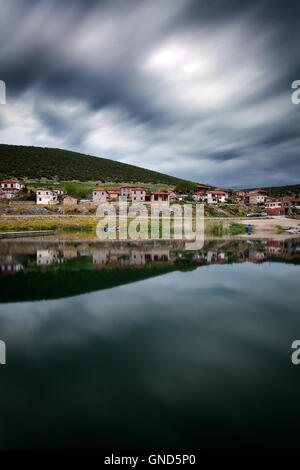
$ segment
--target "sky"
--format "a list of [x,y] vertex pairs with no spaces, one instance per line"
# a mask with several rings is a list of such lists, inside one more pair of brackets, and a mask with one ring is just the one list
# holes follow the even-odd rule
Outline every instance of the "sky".
[[6,83],[6,105],[0,105],[0,143],[43,146],[68,149],[136,165],[194,181],[225,187],[244,187],[300,184],[300,106],[292,103],[292,82],[300,79],[300,4],[299,0],[91,0],[0,0],[0,79]]

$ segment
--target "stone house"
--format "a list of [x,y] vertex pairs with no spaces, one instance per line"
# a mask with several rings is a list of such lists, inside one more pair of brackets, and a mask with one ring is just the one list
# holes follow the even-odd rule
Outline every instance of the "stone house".
[[105,188],[96,188],[94,189],[93,190],[93,203],[97,205],[101,203],[106,203],[108,198],[108,194]]
[[157,191],[151,194],[151,203],[165,204],[169,204],[170,202],[170,196],[168,192],[158,191]]
[[252,192],[245,195],[245,202],[251,204],[256,204],[265,203],[267,197],[265,194]]
[[60,202],[60,198],[64,195],[62,190],[55,190],[47,188],[38,188],[36,192],[36,202],[37,204],[46,205],[50,205],[57,204]]
[[78,199],[68,195],[64,196],[63,200],[63,204],[65,205],[69,205],[69,206],[73,205],[77,205],[78,203]]
[[131,196],[132,202],[144,202],[146,199],[146,192],[147,192],[146,188],[139,187],[135,187],[131,189]]
[[135,187],[128,186],[124,187],[120,187],[120,196],[126,197],[132,199],[133,202],[142,202],[146,201],[147,188],[143,187]]

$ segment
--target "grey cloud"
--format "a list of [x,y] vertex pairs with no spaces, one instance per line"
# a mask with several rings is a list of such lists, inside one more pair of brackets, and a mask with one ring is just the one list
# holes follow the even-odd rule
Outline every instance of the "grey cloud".
[[195,0],[132,0],[88,1],[72,0],[0,0],[1,13],[0,24],[0,78],[7,82],[8,103],[0,112],[0,140],[7,143],[58,146],[119,160],[195,180],[223,186],[241,186],[298,183],[300,174],[298,137],[300,133],[299,107],[290,104],[291,82],[300,78],[300,61],[296,46],[300,36],[298,21],[300,10],[299,2],[229,0],[202,2]]

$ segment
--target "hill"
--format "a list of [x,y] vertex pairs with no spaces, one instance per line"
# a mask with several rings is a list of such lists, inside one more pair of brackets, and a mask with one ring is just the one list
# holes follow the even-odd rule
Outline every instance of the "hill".
[[264,188],[268,193],[270,196],[275,197],[291,196],[292,197],[299,197],[300,191],[300,184],[296,184],[298,185],[291,185],[275,187],[268,187]]
[[0,173],[1,177],[9,178],[13,177],[21,179],[26,178],[36,180],[43,178],[51,180],[55,179],[63,181],[67,181],[76,180],[81,181],[124,182],[162,183],[174,185],[182,180],[178,178],[135,166],[103,158],[83,154],[62,149],[27,146],[19,146],[0,144]]
[[[295,184],[297,185],[292,185],[267,187],[263,187],[260,189],[263,189],[267,191],[269,196],[274,197],[285,197],[283,196],[299,197],[300,193],[300,184]],[[257,188],[248,188],[244,191],[249,191]]]

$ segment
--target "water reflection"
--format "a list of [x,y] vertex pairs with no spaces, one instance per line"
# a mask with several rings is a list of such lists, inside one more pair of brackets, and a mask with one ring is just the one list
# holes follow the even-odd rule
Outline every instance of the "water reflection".
[[145,266],[150,263],[161,264],[173,264],[177,261],[187,260],[196,265],[225,264],[233,262],[246,262],[261,263],[274,258],[297,261],[300,257],[300,239],[290,240],[241,240],[237,241],[227,240],[215,240],[206,242],[201,251],[185,252],[181,243],[159,243],[134,245],[118,243],[107,244],[91,243],[58,243],[36,242],[22,243],[18,242],[2,243],[0,247],[0,259],[1,273],[6,274],[18,273],[30,266],[50,266],[65,263],[75,258],[79,260],[85,258],[89,258],[94,268],[99,269],[105,268],[111,265],[122,267],[137,267]]
[[6,268],[1,271],[0,337],[7,343],[7,365],[1,369],[0,403],[0,448],[80,448],[213,449],[285,449],[298,447],[298,422],[295,418],[300,412],[297,391],[300,385],[299,367],[293,366],[290,359],[292,341],[300,336],[299,299],[299,267],[300,241],[252,241],[213,240],[207,242],[200,252],[184,252],[179,244],[125,244],[25,242],[0,243],[1,266],[22,266],[21,270],[9,269],[14,275],[8,275]]

